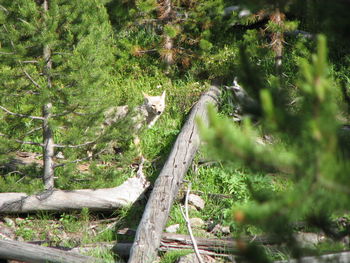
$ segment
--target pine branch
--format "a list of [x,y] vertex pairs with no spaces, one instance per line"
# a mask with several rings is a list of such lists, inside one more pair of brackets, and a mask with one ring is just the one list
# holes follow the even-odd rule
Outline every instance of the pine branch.
[[[41,89],[41,86],[28,74],[30,73],[28,73],[24,70],[22,62],[19,60],[18,62],[20,65],[23,72],[26,76],[37,88]],[[10,41],[12,48],[14,52],[14,54],[16,53],[16,49],[14,44],[12,40],[10,38]],[[9,34],[9,31],[8,31],[6,26],[4,24],[3,27],[8,34]]]
[[16,113],[12,112],[4,107],[2,106],[0,106],[0,110],[1,109],[7,113],[7,114],[20,117],[28,118],[38,120],[44,120],[44,118],[42,117],[28,115]]

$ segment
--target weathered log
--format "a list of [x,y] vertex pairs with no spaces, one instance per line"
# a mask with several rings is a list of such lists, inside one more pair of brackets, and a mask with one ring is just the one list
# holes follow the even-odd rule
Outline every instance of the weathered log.
[[[232,254],[237,252],[237,241],[232,239],[201,238],[196,238],[196,240],[199,251],[203,254]],[[176,234],[170,233],[163,233],[158,251],[166,251],[186,249],[193,249],[192,241],[189,235]],[[133,243],[127,242],[120,242],[115,245],[112,249],[115,253],[125,258],[128,258],[132,244]]]
[[66,263],[70,262],[75,263],[82,263],[103,262],[102,260],[91,257],[86,256],[71,252],[63,251],[57,249],[45,247],[40,246],[17,241],[7,240],[0,240],[0,258],[7,259],[18,260],[28,262],[40,263],[51,262],[62,262]]
[[84,208],[96,211],[111,210],[118,208],[124,207],[133,203],[139,199],[148,187],[149,183],[145,178],[139,177],[133,177],[125,181],[122,185],[113,188],[95,189],[84,189],[68,191],[66,190],[49,190],[39,194],[33,195],[28,195],[24,193],[0,193],[0,213],[14,213],[27,212],[48,211],[57,211],[78,210]]
[[219,96],[221,92],[217,87],[212,86],[209,91],[202,95],[199,101],[193,108],[182,130],[178,136],[176,141],[168,158],[155,183],[154,187],[147,204],[137,231],[130,255],[129,263],[137,263],[141,262],[146,263],[151,262],[155,259],[161,239],[161,235],[165,226],[170,210],[184,176],[190,165],[199,146],[199,139],[198,128],[196,124],[196,118],[200,118],[207,124],[207,105],[212,104],[217,105]]

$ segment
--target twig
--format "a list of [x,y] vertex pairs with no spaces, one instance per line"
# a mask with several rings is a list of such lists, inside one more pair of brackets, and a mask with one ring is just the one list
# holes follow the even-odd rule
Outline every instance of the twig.
[[2,106],[0,106],[0,110],[1,109],[4,111],[8,114],[16,116],[28,118],[33,119],[40,120],[44,120],[44,118],[42,117],[28,115],[16,113],[10,111],[4,107]]
[[0,52],[0,55],[12,55],[16,53],[13,52]]
[[36,60],[28,60],[24,61],[20,61],[20,63],[38,63],[38,61]]
[[67,164],[76,163],[87,160],[91,159],[92,157],[100,154],[106,150],[102,150],[96,153],[91,156],[83,157],[85,158],[78,159],[71,161],[66,162],[58,164],[56,164],[54,165],[55,169],[57,167],[61,167],[67,165]]
[[[37,145],[43,147],[44,145],[45,144],[29,141],[24,141],[16,139],[14,139],[15,142],[23,144],[33,145]],[[0,136],[5,137],[9,137],[9,136],[2,133],[0,133]],[[12,139],[10,138],[9,138],[10,140]]]
[[200,253],[198,249],[197,243],[193,235],[193,233],[191,227],[188,211],[188,199],[191,188],[191,183],[189,183],[185,199],[185,213],[183,210],[182,206],[180,206],[180,209],[183,216],[186,222],[188,230],[193,246],[196,256],[199,262],[200,263],[204,263],[200,255]]
[[65,116],[69,114],[75,114],[75,110],[80,106],[78,105],[75,106],[71,109],[67,111],[65,111],[61,113],[57,114],[53,114],[50,116],[55,117]]
[[16,139],[15,141],[18,143],[31,145],[35,145],[43,147],[44,145],[45,144],[35,142],[27,141],[23,141]]
[[[28,74],[30,73],[27,73],[22,67],[23,72],[26,76],[38,89],[42,89],[40,85]],[[22,64],[21,62],[18,63]]]
[[10,12],[2,5],[0,5],[0,8],[8,14]]
[[39,127],[35,128],[27,132],[25,135],[28,135],[32,133],[42,129],[42,127]]
[[67,145],[55,144],[54,147],[61,148],[77,148],[89,145],[94,143],[97,141],[90,141],[82,144],[74,145]]

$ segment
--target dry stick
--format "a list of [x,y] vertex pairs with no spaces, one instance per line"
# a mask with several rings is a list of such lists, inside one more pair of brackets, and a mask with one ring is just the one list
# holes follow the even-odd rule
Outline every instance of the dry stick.
[[[28,74],[30,73],[28,73],[23,69],[22,69],[27,78],[31,81],[34,85],[35,86],[40,90],[42,90],[41,86]],[[23,63],[19,62],[21,66],[23,65],[21,64]]]
[[183,178],[191,164],[195,154],[198,149],[200,140],[199,139],[198,128],[196,124],[196,119],[201,118],[205,124],[208,122],[207,111],[207,104],[218,104],[218,98],[221,92],[217,87],[213,86],[207,92],[203,94],[198,102],[193,108],[186,122],[177,138],[175,143],[156,181],[139,225],[130,254],[129,263],[148,263],[153,262],[157,254],[157,251],[161,241],[161,236],[170,212],[171,207],[175,199]]
[[86,146],[92,144],[96,142],[96,140],[92,141],[89,141],[81,144],[73,145],[69,145],[55,144],[53,145],[57,148],[77,148]]
[[7,113],[7,114],[16,116],[21,117],[28,118],[32,119],[41,120],[41,121],[45,119],[43,117],[33,116],[22,114],[12,112],[4,107],[2,106],[0,106],[0,110],[1,109]]
[[193,235],[193,234],[189,217],[188,208],[188,199],[191,188],[191,183],[189,183],[185,199],[185,211],[184,213],[183,208],[181,205],[180,208],[181,212],[186,222],[188,230],[193,246],[195,253],[197,258],[200,263],[204,263],[200,255],[198,248],[197,243]]

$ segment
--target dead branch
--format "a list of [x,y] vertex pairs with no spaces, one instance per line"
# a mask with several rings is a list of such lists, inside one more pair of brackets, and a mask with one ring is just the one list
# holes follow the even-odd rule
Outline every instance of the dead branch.
[[180,206],[181,212],[186,222],[188,231],[191,239],[196,256],[199,262],[200,263],[204,263],[200,255],[198,248],[197,243],[193,235],[188,210],[188,199],[191,188],[191,183],[189,183],[185,198],[185,213],[183,210],[182,206]]
[[81,144],[73,145],[66,145],[58,144],[54,144],[54,147],[59,148],[76,148],[83,147],[89,145],[90,145],[96,142],[97,141],[89,141]]
[[0,110],[1,109],[7,113],[7,114],[20,117],[28,118],[38,120],[42,120],[43,122],[44,118],[42,117],[34,116],[22,114],[12,112],[4,107],[2,106],[0,106]]

